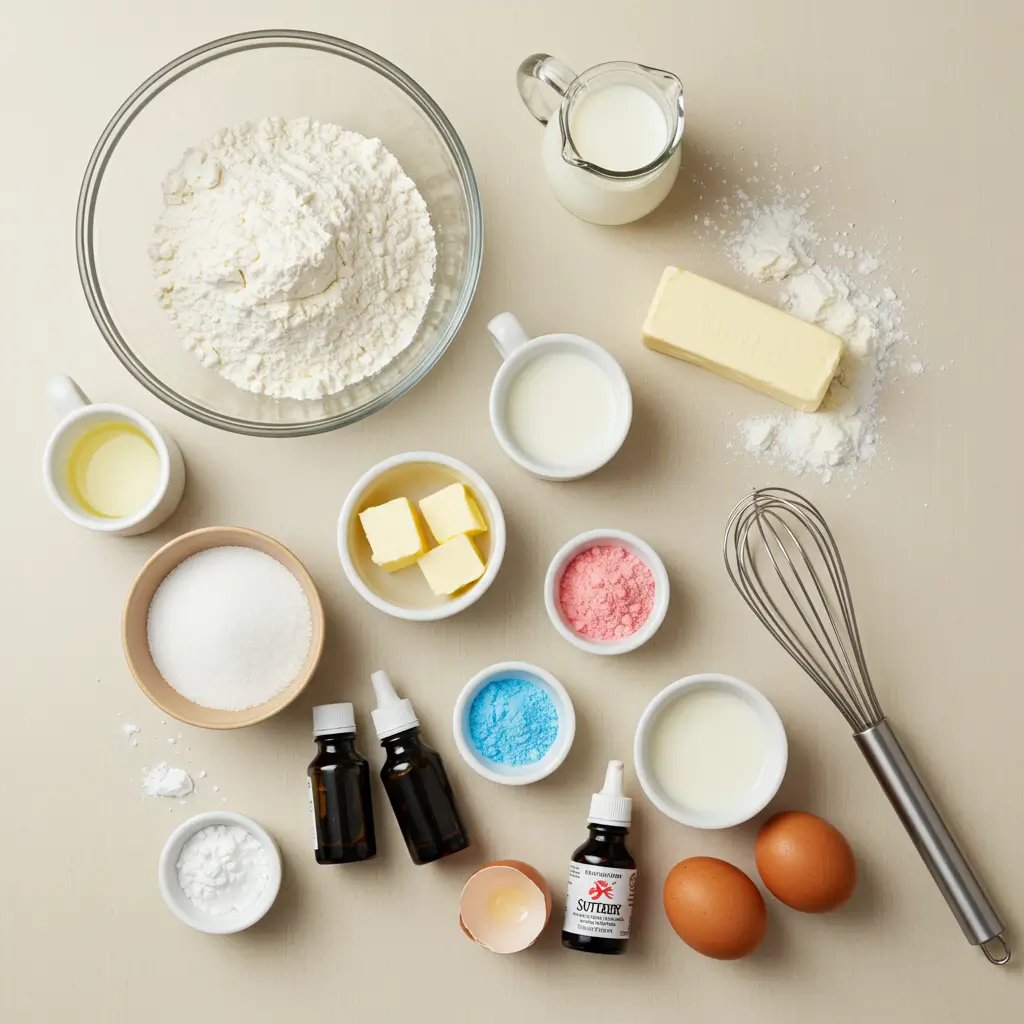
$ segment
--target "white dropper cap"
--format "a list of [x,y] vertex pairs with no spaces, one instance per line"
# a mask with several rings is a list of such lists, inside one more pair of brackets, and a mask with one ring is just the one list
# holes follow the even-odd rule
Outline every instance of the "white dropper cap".
[[349,703],[333,703],[313,707],[313,736],[348,733],[356,733],[356,728],[353,705]]
[[623,762],[615,760],[608,763],[604,785],[601,792],[593,794],[587,822],[619,827],[628,827],[631,822],[632,799],[623,795]]
[[379,740],[387,737],[420,725],[411,702],[407,699],[399,698],[386,672],[379,669],[371,674],[371,681],[378,705],[371,713],[374,724]]

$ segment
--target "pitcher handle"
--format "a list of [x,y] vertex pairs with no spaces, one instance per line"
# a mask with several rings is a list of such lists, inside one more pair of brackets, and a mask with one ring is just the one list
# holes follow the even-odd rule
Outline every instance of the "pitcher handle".
[[566,64],[548,54],[540,53],[530,56],[522,62],[517,72],[517,87],[524,104],[532,115],[541,123],[546,125],[553,114],[559,109],[562,99],[577,76]]

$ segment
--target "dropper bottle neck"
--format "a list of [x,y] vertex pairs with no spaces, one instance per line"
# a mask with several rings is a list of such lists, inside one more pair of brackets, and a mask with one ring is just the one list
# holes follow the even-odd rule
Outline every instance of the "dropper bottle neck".
[[420,723],[410,700],[399,697],[386,672],[379,670],[372,673],[371,681],[377,701],[377,706],[371,713],[378,738],[383,741],[401,733],[418,729]]

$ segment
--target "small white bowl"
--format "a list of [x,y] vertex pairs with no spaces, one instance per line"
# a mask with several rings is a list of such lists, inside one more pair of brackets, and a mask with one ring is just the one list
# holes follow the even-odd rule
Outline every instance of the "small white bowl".
[[[511,459],[535,476],[552,481],[565,481],[579,479],[596,471],[609,462],[620,449],[629,431],[632,417],[632,396],[628,379],[618,362],[603,347],[579,335],[560,333],[545,335],[531,340],[513,314],[503,312],[491,320],[487,327],[504,361],[494,379],[490,395],[490,415],[493,431],[502,448]],[[604,447],[589,460],[574,466],[559,467],[541,463],[526,454],[515,440],[507,426],[507,398],[511,385],[529,362],[543,355],[558,352],[570,352],[584,357],[601,369],[610,383],[615,403],[615,418]]]
[[[282,873],[281,856],[276,842],[258,823],[240,814],[225,811],[202,813],[189,819],[176,828],[167,841],[160,856],[158,872],[158,883],[166,904],[179,919],[194,929],[209,934],[233,934],[249,928],[261,919],[274,903],[280,888]],[[206,914],[193,904],[178,882],[177,862],[184,844],[197,832],[215,825],[238,826],[250,833],[265,849],[267,856],[268,879],[266,887],[255,902],[244,910],[218,915]]]
[[[545,605],[551,622],[562,636],[579,649],[596,655],[616,655],[635,650],[649,640],[662,625],[668,610],[670,591],[669,577],[663,562],[651,546],[634,534],[614,529],[598,529],[579,534],[563,546],[553,558],[547,571],[544,586]],[[652,572],[655,584],[654,604],[648,619],[634,634],[619,640],[603,641],[590,639],[581,635],[570,626],[563,615],[559,599],[560,584],[566,568],[577,555],[592,547],[603,545],[621,547],[642,560]]]
[[[783,723],[774,706],[758,689],[734,677],[715,673],[706,673],[687,677],[672,683],[655,696],[641,716],[634,740],[634,760],[637,776],[646,795],[660,811],[677,822],[700,829],[723,829],[743,823],[761,812],[775,796],[784,777],[788,761],[788,743]],[[660,715],[675,701],[696,689],[715,689],[727,691],[743,699],[756,711],[763,725],[767,741],[765,764],[757,783],[742,800],[733,805],[711,810],[700,810],[679,805],[665,794],[655,776],[650,763],[650,740],[654,725]]]
[[[576,722],[572,700],[563,685],[553,676],[537,666],[525,662],[511,661],[493,665],[476,674],[465,686],[456,701],[453,717],[453,730],[456,744],[464,760],[481,776],[499,784],[515,786],[524,785],[538,781],[553,773],[565,760],[574,741]],[[544,689],[552,699],[558,714],[558,731],[555,741],[544,757],[532,764],[519,766],[503,765],[487,759],[475,747],[470,737],[469,714],[476,695],[492,681],[506,678],[524,679]]]
[[[475,603],[492,584],[501,566],[506,546],[506,527],[503,513],[496,494],[480,475],[463,462],[443,454],[428,452],[410,452],[388,458],[370,469],[353,486],[344,502],[339,519],[337,540],[340,559],[346,576],[353,587],[370,605],[394,617],[414,621],[435,621],[456,615]],[[357,516],[363,509],[403,496],[414,503],[441,488],[456,482],[462,482],[473,493],[488,524],[488,531],[474,538],[486,565],[483,576],[455,598],[434,596],[418,567],[411,566],[396,573],[388,573],[372,562],[370,548]]]

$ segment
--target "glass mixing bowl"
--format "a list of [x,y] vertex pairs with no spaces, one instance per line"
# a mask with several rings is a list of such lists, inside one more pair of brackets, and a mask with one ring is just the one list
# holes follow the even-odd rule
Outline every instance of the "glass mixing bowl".
[[[232,431],[263,436],[295,436],[330,430],[356,421],[380,409],[412,388],[438,361],[464,319],[477,284],[482,256],[482,211],[475,178],[466,152],[447,117],[417,83],[387,60],[355,44],[329,36],[299,31],[256,31],[222,38],[187,52],[152,75],[122,105],[103,132],[88,163],[79,199],[76,228],[77,257],[87,301],[101,332],[119,359],[142,384],[172,407],[204,423]],[[378,374],[323,400],[276,399],[242,390],[204,366],[186,348],[158,300],[148,251],[152,230],[162,211],[162,180],[184,153],[220,128],[272,115],[288,118],[306,116],[378,138],[393,153],[424,197],[434,226],[438,251],[434,294],[412,344]]]

